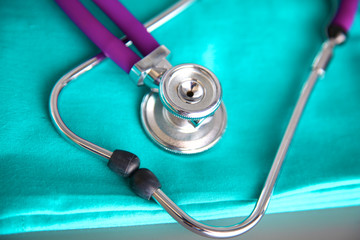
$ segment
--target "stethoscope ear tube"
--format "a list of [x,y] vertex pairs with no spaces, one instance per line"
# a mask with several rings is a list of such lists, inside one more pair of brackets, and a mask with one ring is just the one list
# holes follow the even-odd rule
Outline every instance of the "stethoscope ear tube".
[[[83,6],[79,0],[55,0],[57,3],[75,24],[103,51],[106,56],[110,58],[126,72],[129,73],[134,64],[142,59],[125,45],[121,40],[116,37],[102,24]],[[94,0],[95,3],[106,13],[134,44],[143,55],[145,56],[160,46],[157,42],[140,22],[117,0]]]
[[94,3],[112,20],[133,43],[143,56],[146,56],[160,46],[158,42],[154,38],[147,30],[142,23],[137,20],[118,0],[93,0]]
[[354,20],[358,7],[359,0],[343,0],[339,2],[339,6],[335,15],[333,19],[329,25],[327,30],[329,39],[330,38],[334,38],[338,36],[340,34],[344,34],[346,35],[350,28]]

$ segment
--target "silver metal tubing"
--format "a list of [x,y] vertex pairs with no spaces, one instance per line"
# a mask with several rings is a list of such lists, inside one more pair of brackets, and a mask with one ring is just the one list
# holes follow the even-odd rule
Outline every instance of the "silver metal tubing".
[[[111,158],[112,152],[88,141],[80,137],[70,130],[63,121],[60,115],[58,108],[58,102],[59,96],[64,87],[73,80],[82,74],[88,71],[101,62],[106,58],[103,53],[101,53],[81,64],[63,76],[55,85],[51,93],[50,100],[50,112],[54,123],[58,130],[69,139],[80,146],[86,149],[107,159]],[[195,0],[181,0],[172,6],[168,9],[145,24],[145,26],[150,33],[165,23],[170,20],[189,6]],[[128,46],[132,44],[131,41],[126,40],[125,36],[121,39],[126,42],[124,43]]]
[[170,20],[176,16],[184,10],[194,2],[196,0],[181,0],[176,3],[170,8],[166,10],[162,13],[157,16],[145,24],[145,27],[146,25],[148,31],[151,32]]
[[71,131],[66,125],[63,121],[60,115],[58,108],[58,99],[61,92],[64,87],[73,80],[85,72],[88,71],[101,62],[105,57],[101,54],[88,60],[82,64],[78,66],[66,74],[57,82],[52,91],[50,99],[50,112],[54,123],[58,128],[58,130],[72,141],[82,147],[105,158],[110,159],[112,152],[103,148],[84,139],[80,137]]
[[[163,192],[159,189],[152,194],[153,199],[159,203],[173,218],[186,228],[193,232],[203,236],[215,238],[228,238],[238,236],[250,230],[260,221],[266,210],[271,196],[280,170],[302,113],[307,101],[318,78],[323,74],[328,63],[331,57],[334,46],[345,40],[345,36],[340,36],[335,39],[331,39],[324,44],[322,49],[314,62],[312,71],[309,77],[305,83],[279,147],[273,163],[259,198],[251,214],[242,223],[227,227],[216,227],[203,224],[193,219],[183,211]],[[80,146],[107,159],[111,156],[112,152],[90,142],[78,136],[68,128],[61,118],[58,109],[58,98],[63,88],[69,83],[76,78],[101,62],[106,57],[101,53],[72,70],[66,74],[56,83],[51,94],[50,101],[50,112],[54,122],[61,133]],[[195,0],[182,0],[166,11],[146,24],[145,25],[150,33],[158,27],[172,18]],[[125,43],[130,46],[130,40]]]
[[270,200],[279,173],[295,131],[307,101],[319,76],[323,75],[326,67],[331,58],[333,49],[335,45],[341,43],[341,37],[335,39],[331,39],[324,43],[322,49],[315,59],[311,73],[304,85],[286,130],[279,147],[273,163],[259,198],[251,214],[242,223],[227,227],[216,227],[203,224],[192,218],[179,208],[162,190],[158,189],[153,195],[153,199],[159,203],[176,221],[189,230],[202,236],[216,238],[228,238],[238,236],[248,231],[256,225],[264,215]]

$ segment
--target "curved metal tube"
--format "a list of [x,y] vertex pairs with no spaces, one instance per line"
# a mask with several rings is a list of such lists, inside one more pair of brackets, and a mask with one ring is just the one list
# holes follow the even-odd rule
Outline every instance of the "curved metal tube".
[[251,214],[241,223],[227,227],[216,227],[203,224],[192,218],[183,211],[159,189],[152,196],[170,215],[184,227],[193,232],[202,236],[216,238],[228,238],[238,236],[252,229],[262,218],[267,208],[277,179],[290,144],[302,113],[309,97],[319,77],[323,75],[328,64],[332,56],[333,49],[337,44],[341,44],[345,39],[345,35],[340,35],[336,38],[330,39],[324,43],[322,49],[315,59],[310,76],[305,83],[297,102],[286,130],[279,147],[273,163],[258,200]]
[[[183,211],[163,192],[159,188],[152,196],[172,217],[187,229],[200,235],[208,237],[221,238],[227,238],[240,235],[248,231],[258,223],[266,211],[272,192],[284,159],[292,138],[302,112],[309,96],[319,76],[323,71],[316,69],[311,74],[308,80],[305,84],[289,123],[264,186],[256,205],[250,216],[246,220],[239,224],[228,227],[218,227],[208,226],[197,221],[192,218]],[[62,89],[70,82],[83,73],[89,70],[103,60],[104,56],[100,54],[80,65],[62,77],[55,86],[51,95],[50,104],[50,110],[55,124],[68,138],[84,148],[108,159],[111,156],[112,152],[93,144],[78,136],[69,129],[61,119],[58,109],[58,97]]]
[[84,139],[80,137],[71,131],[66,125],[63,121],[59,113],[58,106],[58,99],[61,92],[65,86],[73,80],[74,80],[79,76],[85,72],[88,71],[101,62],[105,57],[103,54],[98,54],[98,55],[88,60],[82,64],[78,66],[66,74],[57,82],[52,91],[50,99],[50,112],[55,125],[58,127],[59,131],[72,141],[82,147],[88,150],[105,158],[110,159],[112,152],[103,148]]
[[209,226],[198,222],[186,214],[159,189],[153,194],[153,198],[177,221],[187,229],[193,232],[203,236],[217,238],[228,238],[240,235],[248,231],[256,225],[263,216],[267,208],[271,196],[280,170],[298,122],[307,100],[317,80],[317,73],[311,75],[311,77],[304,87],[303,91],[294,111],[286,131],[279,148],[272,166],[259,198],[254,209],[248,218],[240,224],[228,227],[219,227]]
[[[197,234],[208,237],[219,238],[228,238],[238,236],[250,230],[260,221],[266,210],[270,200],[278,175],[295,131],[304,108],[318,77],[322,75],[331,57],[334,46],[341,43],[346,37],[340,35],[338,39],[331,39],[324,44],[322,50],[314,62],[313,69],[308,79],[305,83],[290,120],[265,183],[262,191],[253,211],[247,219],[240,223],[229,227],[220,227],[208,226],[193,219],[178,207],[164,192],[159,189],[155,191],[152,197],[156,201],[177,221],[187,229]],[[80,146],[107,159],[111,156],[112,152],[88,141],[78,136],[70,130],[62,120],[58,110],[58,98],[63,88],[70,82],[102,61],[106,57],[101,53],[72,70],[61,78],[56,84],[51,94],[50,103],[50,112],[53,119],[54,123],[65,136]],[[190,4],[194,0],[182,0],[171,8],[145,25],[150,32],[168,20]],[[131,42],[128,41],[125,43],[130,46]]]
[[[111,158],[112,152],[88,141],[80,137],[70,130],[63,121],[59,113],[58,106],[58,99],[61,92],[65,86],[73,80],[74,80],[82,74],[88,71],[98,64],[103,61],[107,57],[102,53],[101,53],[81,64],[63,76],[59,80],[55,85],[51,93],[50,100],[50,113],[55,126],[57,127],[60,133],[64,135],[69,139],[80,146],[98,155],[107,159]],[[190,5],[195,0],[181,0],[174,5],[145,24],[145,26],[150,33],[174,17]],[[125,35],[121,40],[124,41],[126,46],[130,46],[132,42],[127,40]]]

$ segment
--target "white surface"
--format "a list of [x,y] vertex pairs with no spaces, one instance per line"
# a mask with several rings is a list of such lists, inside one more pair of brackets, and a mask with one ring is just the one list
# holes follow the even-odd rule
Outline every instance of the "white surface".
[[[255,240],[255,239],[278,240],[283,240],[287,239],[296,240],[314,239],[319,240],[360,240],[360,207],[355,207],[310,211],[266,215],[255,228],[241,237],[233,238],[234,239]],[[39,232],[1,236],[0,239],[14,240],[43,239],[50,239],[54,240],[63,239],[69,240],[76,239],[84,239],[91,240],[100,239],[102,240],[137,239],[155,240],[162,239],[182,240],[187,239],[191,240],[196,239],[206,239],[206,238],[198,236],[190,232],[183,228],[178,224],[160,224],[154,225],[100,229],[77,230],[63,231]],[[239,221],[239,219],[224,219],[208,222],[214,225],[230,225]]]

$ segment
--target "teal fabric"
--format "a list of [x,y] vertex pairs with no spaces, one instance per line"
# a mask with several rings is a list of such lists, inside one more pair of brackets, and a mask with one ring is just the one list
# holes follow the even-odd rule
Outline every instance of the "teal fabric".
[[[189,156],[175,155],[162,150],[152,143],[144,133],[139,120],[139,104],[147,89],[136,87],[122,70],[108,59],[70,85],[61,96],[60,107],[64,120],[77,134],[110,150],[123,149],[136,153],[142,161],[142,166],[151,169],[161,181],[163,191],[191,215],[200,220],[248,215],[260,192],[302,85],[308,74],[312,60],[324,39],[324,29],[334,6],[331,1],[261,0],[256,2],[231,0],[226,1],[200,0],[180,15],[154,32],[154,37],[172,51],[170,61],[174,64],[190,62],[206,66],[217,75],[223,86],[223,97],[228,113],[228,125],[225,135],[214,148],[204,153]],[[53,84],[68,70],[97,53],[98,49],[78,30],[53,1],[38,1],[2,0],[0,4],[0,103],[0,234],[7,234],[34,231],[108,227],[174,222],[163,209],[152,201],[146,201],[135,196],[128,187],[128,182],[113,174],[101,159],[77,148],[61,137],[52,125],[48,111],[48,100]],[[268,213],[294,211],[360,205],[360,21],[357,14],[348,42],[337,49],[325,78],[319,81],[306,109],[283,167]],[[176,1],[172,0],[155,1],[122,1],[143,23]],[[87,3],[115,34],[122,35],[91,3]]]

